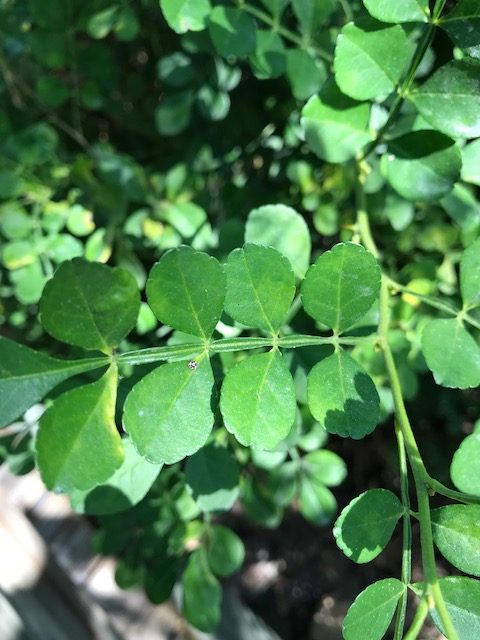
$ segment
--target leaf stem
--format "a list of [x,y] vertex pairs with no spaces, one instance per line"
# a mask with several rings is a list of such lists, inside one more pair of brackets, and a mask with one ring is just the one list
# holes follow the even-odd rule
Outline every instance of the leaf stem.
[[480,496],[478,496],[450,489],[437,480],[429,476],[428,479],[428,483],[429,487],[437,493],[444,496],[463,503],[468,504],[480,504]]
[[266,24],[283,37],[304,50],[308,48],[315,52],[318,56],[329,62],[332,62],[333,58],[331,54],[316,45],[310,45],[296,33],[281,25],[268,14],[254,6],[242,1],[238,1],[239,8]]
[[427,599],[426,597],[423,597],[420,602],[418,606],[413,620],[411,625],[403,639],[404,640],[416,640],[423,626],[425,620],[427,616],[429,609]]
[[403,636],[408,598],[408,594],[407,587],[411,580],[411,556],[412,534],[410,515],[409,485],[407,460],[402,430],[395,420],[395,430],[397,441],[399,458],[400,476],[401,499],[405,510],[402,518],[403,524],[402,559],[401,579],[405,586],[405,589],[399,601],[395,625],[394,640],[401,640]]

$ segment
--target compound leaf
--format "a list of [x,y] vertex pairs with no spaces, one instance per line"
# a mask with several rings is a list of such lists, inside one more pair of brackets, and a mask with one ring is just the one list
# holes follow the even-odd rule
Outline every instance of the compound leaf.
[[293,379],[281,354],[273,350],[269,352],[249,357],[236,365],[227,373],[222,388],[220,406],[227,430],[233,434],[241,444],[262,449],[273,449],[287,436],[295,420],[296,408],[296,399]]
[[411,47],[407,36],[403,28],[399,25],[387,26],[369,18],[362,18],[355,23],[351,22],[343,27],[337,39],[334,62],[335,78],[340,89],[347,95],[356,100],[366,100],[385,97],[392,92],[402,76],[403,71],[411,56]]
[[233,531],[226,527],[221,525],[212,525],[208,531],[207,545],[206,549],[208,563],[212,571],[219,576],[227,576],[232,574],[239,570],[243,563],[245,555],[245,549],[242,541]]
[[322,90],[318,96],[312,96],[302,110],[302,125],[304,129],[307,144],[316,155],[323,160],[334,163],[342,163],[354,157],[371,139],[371,135],[368,129],[370,110],[368,103],[359,103],[342,94],[335,85],[330,85]]
[[428,366],[432,373],[437,384],[447,387],[464,389],[478,386],[480,382],[480,348],[471,335],[457,319],[434,319],[425,326],[422,335],[422,349]]
[[109,364],[107,357],[103,363],[101,359],[69,360],[62,360],[50,357],[4,337],[0,337],[0,428],[7,425],[41,399],[51,390],[63,381],[75,375],[101,367]]
[[78,258],[61,264],[50,281],[46,284],[40,303],[40,319],[47,332],[59,340],[82,348],[106,351],[120,343],[135,326],[140,306],[140,297],[135,278],[126,270],[119,268],[112,268],[96,262],[89,262]]
[[227,510],[231,508],[239,494],[239,468],[234,456],[225,448],[209,444],[188,459],[185,468],[187,485],[193,498],[204,512]]
[[431,513],[434,542],[444,557],[454,566],[462,571],[480,577],[480,505],[464,505],[456,504],[433,509]]
[[235,249],[229,256],[225,267],[227,282],[227,292],[225,302],[225,310],[234,319],[248,326],[261,329],[267,332],[274,333],[281,327],[286,318],[295,294],[295,277],[289,260],[272,248],[248,243],[243,249]]
[[163,323],[183,332],[205,339],[210,337],[222,313],[225,291],[225,276],[219,263],[215,258],[186,246],[182,246],[165,253],[151,271],[146,286],[147,299],[150,306],[158,319]]
[[139,455],[130,439],[124,437],[123,442],[125,456],[122,464],[106,482],[87,491],[76,490],[70,493],[71,504],[74,511],[91,515],[103,515],[112,514],[127,510],[140,502],[145,496],[158,476],[162,467],[162,464],[151,464],[143,457]]
[[457,488],[461,491],[480,496],[480,433],[473,433],[464,440],[454,454],[450,470],[452,481]]
[[37,459],[42,478],[48,489],[66,493],[74,489],[87,490],[106,481],[122,464],[124,457],[122,441],[115,424],[115,407],[118,375],[116,365],[111,365],[107,372],[96,382],[69,391],[58,397],[42,416],[36,441]]
[[198,364],[196,369],[190,368],[185,361],[171,363],[160,366],[146,376],[135,385],[127,397],[124,408],[124,426],[139,453],[153,463],[162,463],[172,464],[197,451],[205,444],[213,425],[214,417],[211,406],[213,383],[213,375],[209,360],[205,359]]
[[480,239],[476,239],[463,253],[460,263],[460,287],[464,304],[475,306],[480,304]]
[[388,578],[377,582],[367,587],[356,599],[349,609],[343,624],[344,640],[382,640],[392,620],[398,602],[404,591],[405,587],[398,579]]
[[336,522],[333,531],[337,544],[347,557],[358,563],[364,563],[369,562],[379,555],[387,545],[398,521],[404,513],[404,509],[399,499],[390,491],[383,489],[372,489],[361,494],[352,500],[343,510]]
[[454,138],[474,138],[480,136],[480,69],[478,65],[466,60],[450,62],[439,68],[421,87],[410,96],[423,118],[436,129]]
[[289,259],[297,277],[302,279],[309,265],[311,246],[311,242],[308,228],[303,217],[292,208],[284,205],[266,205],[250,211],[248,218],[245,233],[245,242],[272,247]]
[[330,250],[321,254],[314,264],[310,267],[302,284],[302,303],[307,313],[317,321],[330,327],[340,333],[354,325],[370,308],[375,301],[379,294],[381,273],[375,257],[359,245],[351,243],[339,243]]
[[380,409],[380,402],[378,393],[372,380],[362,367],[345,352],[341,349],[316,364],[308,375],[307,389],[308,403],[313,416],[323,425],[328,432],[345,437],[349,436],[355,439],[360,439],[372,432],[379,421]]
[[441,133],[431,130],[412,132],[390,141],[388,145],[388,153],[382,157],[383,169],[390,184],[399,194],[409,200],[438,200],[450,192],[459,178],[462,164],[460,150],[453,140]]
[[187,620],[198,629],[205,632],[214,631],[220,620],[220,608],[222,596],[221,586],[210,570],[205,553],[201,548],[192,553],[188,561],[182,578],[183,586],[183,612]]
[[209,0],[160,0],[160,5],[166,21],[171,28],[177,33],[181,34],[190,31],[201,31],[206,28],[206,21],[212,9]]

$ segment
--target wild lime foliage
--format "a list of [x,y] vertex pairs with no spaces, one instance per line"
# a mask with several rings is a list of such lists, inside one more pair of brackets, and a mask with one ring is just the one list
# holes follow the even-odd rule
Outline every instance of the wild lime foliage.
[[[464,434],[479,415],[473,390],[480,385],[480,211],[476,189],[480,184],[480,22],[478,2],[432,0],[264,0],[257,2],[172,0],[110,1],[20,0],[0,3],[0,205],[2,321],[29,346],[0,337],[0,425],[7,427],[0,451],[13,468],[26,469],[33,450],[47,488],[68,493],[76,511],[101,517],[96,549],[121,556],[116,578],[124,588],[141,583],[153,602],[164,602],[181,579],[185,617],[198,628],[211,632],[220,620],[221,578],[239,570],[246,552],[237,534],[216,520],[239,500],[250,519],[266,527],[277,527],[289,507],[319,526],[334,523],[334,535],[341,551],[358,564],[376,559],[397,532],[403,540],[397,575],[372,583],[355,599],[343,623],[345,640],[378,640],[390,633],[395,640],[415,640],[428,614],[449,640],[475,640],[480,636],[479,423],[453,454],[450,470],[454,491],[428,473],[422,449],[444,451],[443,434],[419,445],[404,402],[419,395],[426,406],[435,383],[440,387],[423,415],[453,404],[451,388],[469,408],[467,420],[450,428]],[[328,434],[361,441],[391,415],[398,448],[400,492],[374,487],[353,498],[338,516],[333,489],[346,478],[346,464],[326,448]],[[424,581],[411,584],[412,517],[419,523]],[[29,413],[22,424],[11,422],[46,397],[33,448]],[[467,576],[437,577],[436,553]],[[420,597],[409,630],[405,629],[409,589]],[[454,502],[432,503],[434,492]]]

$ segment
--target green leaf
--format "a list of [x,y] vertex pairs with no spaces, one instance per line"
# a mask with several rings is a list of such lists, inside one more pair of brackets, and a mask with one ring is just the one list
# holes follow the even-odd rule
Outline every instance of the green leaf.
[[449,36],[455,45],[463,49],[474,47],[480,44],[480,6],[477,0],[460,0],[451,12],[441,18],[439,24]]
[[313,416],[323,425],[328,432],[345,437],[349,436],[355,439],[360,439],[372,432],[379,421],[380,413],[380,402],[377,390],[372,380],[362,367],[340,348],[338,351],[317,363],[309,373],[307,390],[309,406]]
[[297,277],[303,278],[309,264],[311,247],[310,234],[304,218],[292,208],[284,205],[266,205],[250,211],[247,221],[245,232],[245,242],[272,247],[289,259]]
[[209,22],[209,30],[210,36],[215,47],[220,54],[225,57],[232,56],[241,57],[245,57],[254,52],[256,45],[256,29],[254,20],[245,12],[239,9],[224,6],[220,5],[215,7],[210,15]]
[[134,277],[128,272],[120,268],[111,268],[99,263],[91,263],[77,258],[70,261],[62,263],[45,287],[40,304],[40,318],[44,327],[50,335],[64,342],[87,349],[95,349],[107,351],[121,342],[135,326],[140,304],[140,296]]
[[272,528],[278,527],[283,517],[283,509],[278,503],[274,502],[266,488],[253,478],[248,476],[242,478],[241,492],[242,494],[241,499],[246,512],[249,518],[265,527]]
[[295,420],[296,407],[295,390],[293,379],[281,354],[273,350],[269,352],[251,356],[240,362],[228,372],[223,383],[220,406],[227,430],[233,434],[241,444],[262,449],[273,449],[287,436]]
[[454,566],[464,572],[480,577],[480,506],[455,504],[433,509],[431,513],[434,542],[444,557]]
[[249,59],[255,76],[259,79],[264,79],[277,78],[284,72],[286,63],[285,50],[281,37],[273,30],[268,31],[258,29],[256,32],[256,47],[254,52]]
[[475,306],[480,304],[480,238],[471,243],[462,255],[460,263],[460,288],[464,305]]
[[115,407],[118,375],[116,366],[112,365],[98,381],[67,392],[58,397],[42,416],[36,441],[37,460],[42,478],[48,489],[66,493],[74,489],[87,490],[106,481],[122,464],[124,457],[123,445],[115,423]]
[[337,0],[323,0],[320,2],[317,0],[292,0],[292,5],[293,11],[299,23],[302,32],[310,36],[316,32],[317,28],[335,9],[337,5]]
[[225,448],[211,444],[204,447],[194,455],[188,459],[185,468],[187,484],[192,496],[198,505],[204,512],[229,510],[237,499],[239,492],[239,468],[234,456]]
[[331,491],[321,484],[306,476],[302,476],[300,480],[298,499],[298,509],[305,519],[319,526],[323,526],[329,523],[334,516],[337,510],[337,502]]
[[225,277],[219,262],[214,258],[185,246],[181,246],[164,254],[151,271],[146,286],[146,290],[148,302],[156,316],[161,322],[178,330],[206,339],[210,337],[222,313],[225,291]]
[[208,563],[212,571],[219,576],[228,576],[239,570],[244,562],[245,550],[242,540],[232,531],[227,527],[220,525],[213,525],[208,529],[207,548],[206,550]]
[[320,61],[313,58],[306,50],[297,48],[289,48],[286,53],[286,76],[291,87],[294,97],[299,100],[305,100],[318,93],[326,80],[327,74],[324,64]]
[[87,491],[74,490],[70,494],[71,505],[74,511],[91,515],[103,515],[112,514],[127,510],[140,502],[145,496],[160,473],[162,465],[149,463],[137,452],[129,438],[123,438],[125,456],[122,464],[106,482]]
[[302,110],[302,125],[305,131],[306,142],[311,149],[320,159],[335,163],[342,163],[354,157],[371,139],[371,135],[368,129],[370,110],[368,103],[359,103],[342,94],[335,85],[330,85],[322,90],[319,96],[312,96]]
[[174,52],[161,58],[157,64],[157,71],[158,77],[166,83],[172,86],[179,87],[187,85],[194,81],[196,76],[195,68],[193,67],[191,58],[182,52]]
[[211,5],[209,0],[160,0],[160,5],[165,18],[170,27],[177,33],[181,34],[190,31],[201,31],[206,28],[207,19],[212,10]]
[[474,194],[462,184],[457,183],[451,192],[439,202],[449,216],[460,229],[471,237],[475,237],[480,229],[480,203]]
[[450,62],[439,68],[419,89],[412,93],[410,97],[424,119],[436,129],[454,138],[472,138],[480,136],[480,69],[478,65],[472,62],[463,60]]
[[459,178],[462,164],[460,149],[451,138],[432,130],[423,130],[409,133],[388,142],[388,153],[382,157],[382,168],[391,186],[402,196],[409,200],[437,200],[450,192]]
[[101,367],[109,364],[108,359],[70,360],[62,360],[50,357],[8,339],[0,336],[0,428],[8,424],[21,415],[34,404],[40,400],[61,382],[75,375]]
[[404,0],[400,3],[396,0],[363,0],[365,6],[371,15],[375,18],[384,22],[390,22],[394,23],[403,22],[427,22],[429,14],[428,0]]
[[450,470],[452,481],[459,490],[471,494],[480,496],[480,433],[473,433],[464,440],[454,454]]
[[192,552],[183,575],[183,612],[187,620],[198,629],[205,632],[214,631],[220,620],[220,608],[222,596],[221,586],[210,570],[203,549]]
[[342,483],[347,474],[347,469],[344,461],[334,452],[326,450],[320,450],[309,453],[302,458],[302,468],[314,481],[322,483],[328,486],[336,486]]
[[194,100],[194,93],[189,89],[166,95],[155,110],[155,121],[156,127],[159,133],[165,136],[173,136],[183,131],[190,123],[192,108]]
[[477,139],[462,148],[462,167],[461,176],[463,181],[480,186],[480,139]]
[[225,311],[234,319],[246,325],[274,334],[278,331],[285,321],[295,294],[295,277],[288,259],[272,248],[253,244],[247,244],[241,249],[234,250],[229,256],[225,266],[227,285],[227,292],[225,300]]
[[309,269],[303,282],[301,290],[302,302],[306,312],[318,322],[326,325],[338,333],[342,333],[361,319],[374,303],[379,294],[381,273],[376,259],[360,245],[349,243],[339,243],[330,250],[321,254]]
[[347,95],[357,100],[382,99],[392,92],[400,80],[403,72],[411,56],[411,47],[407,36],[401,25],[388,26],[368,18],[363,18],[354,23],[349,23],[343,27],[337,39],[334,62],[335,78],[340,89]]
[[[447,610],[460,640],[476,640],[480,635],[480,581],[465,577],[452,576],[439,579],[439,584],[444,598]],[[431,613],[433,619],[438,628],[444,632],[440,618],[435,608]]]
[[94,14],[89,18],[86,29],[88,34],[93,38],[98,39],[103,39],[108,35],[113,28],[117,19],[117,15],[119,10],[118,6],[114,5]]
[[437,384],[447,387],[464,389],[478,386],[480,382],[480,348],[474,339],[457,319],[434,319],[425,326],[422,335],[422,349],[428,366],[432,373]]
[[280,17],[287,6],[290,2],[290,0],[260,0],[265,6],[272,14],[272,15],[276,17]]
[[358,563],[365,563],[369,562],[379,555],[387,545],[390,540],[397,523],[404,513],[404,508],[398,498],[390,491],[383,489],[371,489],[354,498],[343,510],[335,524],[333,531],[337,544],[347,557]]
[[367,587],[356,599],[349,609],[343,624],[344,640],[381,640],[384,636],[392,619],[398,602],[404,591],[405,587],[398,579],[388,578],[377,582]]
[[198,451],[205,443],[212,429],[214,418],[211,406],[213,387],[213,375],[209,360],[205,359],[198,364],[196,369],[190,368],[185,361],[171,363],[160,366],[146,376],[133,387],[125,402],[123,421],[125,429],[130,436],[139,453],[153,463],[162,463],[172,464]]

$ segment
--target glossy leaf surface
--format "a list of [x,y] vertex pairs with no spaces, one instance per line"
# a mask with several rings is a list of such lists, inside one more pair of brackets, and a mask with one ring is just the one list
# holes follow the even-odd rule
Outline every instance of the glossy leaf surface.
[[457,319],[436,319],[428,323],[422,333],[422,348],[428,367],[432,372],[437,384],[447,387],[464,389],[478,386],[480,382],[480,348],[472,336]]
[[442,507],[435,509],[431,512],[434,542],[444,557],[454,566],[464,572],[480,577],[480,506],[455,504]]
[[295,277],[292,269],[289,260],[272,248],[247,243],[243,249],[236,249],[229,255],[225,268],[227,280],[227,293],[225,301],[225,310],[234,319],[248,326],[260,329],[270,333],[275,333],[284,323],[295,294]]
[[454,138],[472,138],[480,136],[480,71],[477,64],[467,61],[454,61],[446,64],[436,71],[418,90],[411,94],[411,98],[424,119],[436,129]]
[[368,129],[368,124],[370,111],[368,103],[359,103],[342,94],[336,86],[329,86],[322,90],[319,96],[312,96],[302,110],[302,123],[305,133],[306,142],[311,149],[320,159],[335,163],[344,162],[352,158],[372,139]]
[[116,367],[112,365],[106,373],[96,382],[68,391],[57,398],[42,416],[36,442],[37,460],[42,478],[48,489],[66,493],[74,489],[87,490],[106,481],[122,464],[124,457],[122,440],[117,430],[114,419],[117,384],[117,374]]
[[334,65],[336,82],[343,93],[357,100],[367,100],[386,96],[393,91],[400,79],[411,54],[410,45],[406,34],[400,25],[388,26],[368,18],[363,18],[354,23],[350,22],[342,28],[336,42]]
[[148,303],[157,317],[161,322],[178,330],[206,339],[211,335],[222,313],[225,291],[225,277],[221,267],[216,259],[186,246],[182,246],[166,253],[150,272],[146,287]]
[[378,422],[380,413],[380,402],[378,393],[372,380],[362,367],[344,351],[340,350],[317,363],[309,373],[307,390],[309,406],[313,416],[323,425],[328,432],[342,436],[359,439],[371,433],[375,428]]
[[460,176],[462,160],[460,150],[453,140],[438,132],[428,130],[409,133],[399,138],[390,141],[388,145],[388,154],[383,157],[383,165],[386,176],[392,187],[402,196],[409,200],[437,200],[449,193]]
[[119,344],[135,326],[140,305],[140,296],[134,277],[126,270],[119,268],[111,268],[99,263],[86,261],[82,259],[75,259],[61,264],[51,280],[46,283],[40,304],[40,318],[43,325],[50,335],[64,342],[87,349],[107,350]]
[[282,356],[276,350],[271,352],[251,356],[239,363],[227,373],[222,388],[220,406],[227,430],[234,434],[242,445],[263,449],[272,449],[287,436],[295,420],[296,406],[295,388],[292,377]]
[[310,268],[302,284],[302,303],[307,313],[317,321],[330,327],[340,334],[357,322],[369,309],[378,297],[380,285],[380,270],[376,259],[361,246],[351,243],[341,243],[336,245],[330,250],[320,255]]
[[393,617],[396,607],[405,587],[398,579],[388,578],[377,582],[366,588],[356,599],[349,609],[343,624],[343,632],[345,640],[381,640],[386,632]]
[[[466,577],[453,576],[439,579],[439,583],[446,606],[448,612],[451,618],[460,640],[476,640],[480,635],[480,581]],[[433,619],[438,627],[443,631],[443,625],[442,625],[437,612],[433,609],[432,614]]]
[[391,492],[384,489],[371,489],[354,498],[343,510],[336,522],[333,531],[337,544],[347,557],[358,563],[364,563],[369,562],[379,555],[389,542],[398,521],[403,514],[404,510],[401,501]]
[[214,418],[211,406],[213,387],[213,375],[209,361],[205,359],[194,369],[189,368],[187,362],[183,361],[162,365],[144,377],[133,388],[127,398],[124,408],[124,426],[139,453],[154,463],[162,463],[173,464],[194,453],[204,445],[213,426]]

